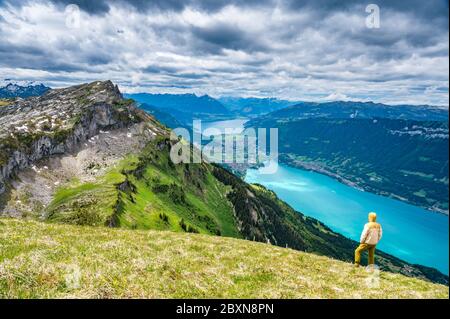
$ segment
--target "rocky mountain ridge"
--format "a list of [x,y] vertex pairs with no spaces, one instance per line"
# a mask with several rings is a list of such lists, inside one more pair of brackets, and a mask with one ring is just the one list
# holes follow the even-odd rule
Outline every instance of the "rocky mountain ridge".
[[104,82],[98,82],[62,89],[51,90],[43,96],[17,100],[8,105],[0,107],[0,193],[4,193],[8,179],[20,170],[28,167],[42,158],[71,151],[103,130],[123,128],[144,121],[154,121],[151,117],[144,112],[136,108],[131,101],[123,100],[120,91],[109,81]]

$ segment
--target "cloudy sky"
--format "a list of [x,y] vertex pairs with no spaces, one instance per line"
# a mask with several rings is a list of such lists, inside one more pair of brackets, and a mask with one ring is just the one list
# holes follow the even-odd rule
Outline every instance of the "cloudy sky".
[[[359,1],[312,0],[298,1],[264,0],[231,1],[167,0],[101,0],[97,1],[49,0],[0,0],[0,78],[39,81],[54,87],[96,80],[112,79],[125,92],[193,92],[199,94],[265,97],[269,96],[297,100],[317,101],[334,100],[370,100],[388,103],[430,104],[448,106],[449,70],[449,45],[448,0],[381,1],[377,0]],[[366,6],[371,3],[378,5],[380,12],[380,28],[368,28]]]

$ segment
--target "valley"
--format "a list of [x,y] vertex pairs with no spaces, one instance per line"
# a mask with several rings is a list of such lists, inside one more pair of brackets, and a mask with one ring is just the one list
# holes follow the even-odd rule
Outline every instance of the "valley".
[[[105,81],[52,90],[42,96],[16,101],[0,109],[2,125],[0,137],[2,156],[0,181],[2,186],[0,216],[30,221],[42,221],[50,225],[72,225],[78,227],[120,228],[132,231],[153,230],[236,238],[265,243],[323,256],[351,263],[356,242],[330,229],[325,223],[297,211],[264,186],[248,184],[223,168],[209,163],[174,165],[169,156],[171,148],[177,141],[169,139],[170,131],[153,117],[136,107],[134,101],[125,98],[112,82]],[[448,276],[431,267],[410,263],[380,250],[377,255],[377,264],[384,271],[444,284],[448,284]],[[12,283],[8,280],[0,285],[9,289]],[[0,256],[7,256],[3,250]],[[8,262],[8,257],[2,263]]]

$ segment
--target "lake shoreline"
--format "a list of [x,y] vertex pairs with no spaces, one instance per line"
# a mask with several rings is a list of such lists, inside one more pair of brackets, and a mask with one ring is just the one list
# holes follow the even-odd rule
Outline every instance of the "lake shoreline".
[[449,211],[422,205],[411,201],[406,198],[396,195],[396,194],[384,192],[364,185],[360,185],[348,179],[337,174],[327,170],[321,166],[314,163],[308,162],[291,161],[284,159],[280,159],[279,162],[283,164],[294,168],[301,169],[318,173],[332,178],[345,185],[356,189],[362,191],[393,199],[401,201],[407,204],[412,205],[423,208],[431,213],[441,214],[442,215],[449,216]]

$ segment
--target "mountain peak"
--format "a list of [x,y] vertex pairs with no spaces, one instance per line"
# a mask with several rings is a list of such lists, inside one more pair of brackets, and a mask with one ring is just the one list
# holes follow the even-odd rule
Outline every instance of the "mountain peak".
[[[121,111],[120,107],[131,112],[138,112],[131,100],[124,100],[117,86],[110,81],[98,81],[65,88],[49,90],[44,96],[32,97],[25,99],[18,99],[6,106],[0,108],[0,137],[12,132],[20,132],[22,131],[38,133],[45,131],[51,131],[51,129],[68,129],[73,126],[77,119],[84,116],[89,112],[91,113],[109,107],[111,113]],[[104,119],[104,121],[112,124],[112,119]],[[125,116],[120,119],[125,120]]]
[[117,86],[110,81],[97,81],[66,88],[49,90],[45,95],[23,99],[18,99],[0,108],[0,167],[4,168],[0,175],[0,194],[4,189],[4,180],[6,180],[19,169],[28,166],[36,160],[55,154],[61,154],[71,150],[83,142],[96,135],[102,130],[111,130],[133,126],[134,124],[153,121],[153,118],[141,110],[135,107],[133,100],[124,100]]
[[127,94],[127,96],[132,98],[141,103],[149,104],[161,109],[169,109],[184,113],[209,114],[228,114],[229,112],[227,108],[219,101],[208,95],[204,95],[198,96],[194,93],[176,94],[162,94],[140,93],[135,94]]
[[0,98],[14,98],[18,97],[25,98],[33,96],[39,96],[47,92],[50,88],[41,83],[37,83],[32,81],[17,81],[9,79],[0,80]]

